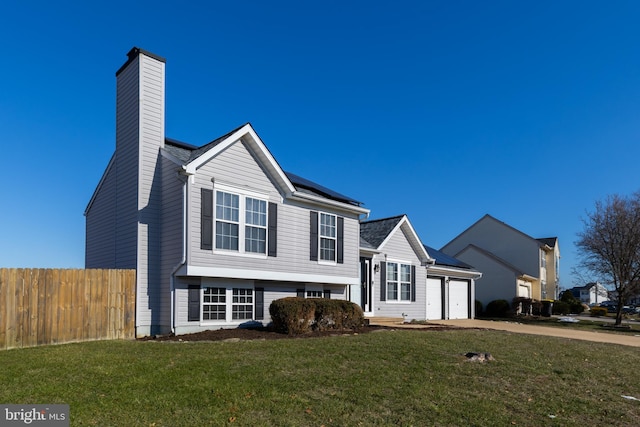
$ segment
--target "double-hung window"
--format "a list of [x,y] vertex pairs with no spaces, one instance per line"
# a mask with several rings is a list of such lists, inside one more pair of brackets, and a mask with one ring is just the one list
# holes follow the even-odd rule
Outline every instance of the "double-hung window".
[[320,213],[320,259],[327,261],[336,261],[336,216],[331,214]]
[[[275,245],[275,224],[269,224],[268,213],[273,211],[271,220],[275,222],[275,207],[268,209],[267,201],[256,197],[243,194],[238,194],[218,189],[215,193],[215,249],[243,253],[267,255],[268,237],[273,240],[270,244]],[[269,226],[273,229],[273,233],[267,230]],[[272,249],[269,249],[271,255]]]
[[252,319],[253,315],[253,289],[236,288],[232,288],[232,320],[239,320]]
[[232,322],[238,320],[249,320],[253,318],[254,314],[254,290],[250,288],[239,287],[217,287],[207,286],[202,289],[202,321],[215,321]]
[[386,297],[387,301],[406,301],[408,302],[412,300],[412,281],[411,274],[412,272],[411,265],[393,262],[387,262],[386,271],[386,280],[387,290]]
[[266,252],[267,230],[267,205],[266,201],[249,197],[245,197],[246,210],[245,219],[245,252],[265,254]]
[[240,206],[239,195],[221,191],[216,191],[216,249],[223,249],[237,251],[239,250],[239,212]]

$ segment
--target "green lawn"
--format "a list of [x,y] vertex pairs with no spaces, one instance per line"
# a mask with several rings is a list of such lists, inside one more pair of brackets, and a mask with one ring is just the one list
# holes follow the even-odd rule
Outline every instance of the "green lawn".
[[[588,317],[588,314],[583,316],[577,323],[559,321],[559,317],[528,317],[524,316],[507,319],[503,318],[483,318],[480,320],[490,320],[506,322],[514,322],[533,325],[557,327],[571,329],[587,330],[605,333],[630,334],[635,335],[640,333],[640,324],[633,322],[628,322],[625,318],[621,328],[614,328],[614,323],[606,321],[599,317]],[[565,317],[570,318],[574,316],[561,316],[561,319]]]
[[[264,426],[514,426],[582,426],[589,425],[638,426],[640,418],[640,401],[625,399],[622,395],[640,398],[640,353],[637,348],[490,331],[462,330],[433,331],[397,330],[349,336],[267,341],[219,342],[159,342],[105,341],[0,351],[1,380],[0,403],[69,403],[72,426],[196,426],[215,425]],[[490,352],[497,361],[483,364],[466,362],[462,354],[470,351]]]

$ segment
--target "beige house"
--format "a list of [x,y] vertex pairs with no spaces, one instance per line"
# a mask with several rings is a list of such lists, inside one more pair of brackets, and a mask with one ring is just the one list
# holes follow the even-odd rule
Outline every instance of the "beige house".
[[557,237],[536,239],[487,214],[444,246],[441,251],[470,265],[483,273],[483,277],[477,280],[476,291],[476,298],[485,306],[491,301],[498,299],[510,301],[516,297],[527,297],[536,300],[557,299],[559,284],[559,265],[560,253]]

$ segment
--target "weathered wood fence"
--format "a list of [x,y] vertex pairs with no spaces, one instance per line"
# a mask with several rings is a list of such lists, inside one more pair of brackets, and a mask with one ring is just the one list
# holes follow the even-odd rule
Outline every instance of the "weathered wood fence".
[[13,269],[1,268],[0,273],[0,349],[4,349],[79,341],[135,338],[135,270],[69,269]]

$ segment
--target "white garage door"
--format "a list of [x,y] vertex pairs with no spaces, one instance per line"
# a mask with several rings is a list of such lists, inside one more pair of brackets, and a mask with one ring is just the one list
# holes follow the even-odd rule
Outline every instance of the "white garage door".
[[526,285],[519,285],[518,290],[518,296],[521,297],[530,298],[531,296],[531,294],[530,287]]
[[427,320],[438,320],[442,319],[442,282],[440,278],[427,278],[426,297],[427,300],[426,317]]
[[465,319],[469,318],[469,306],[468,281],[450,280],[449,285],[449,319]]

